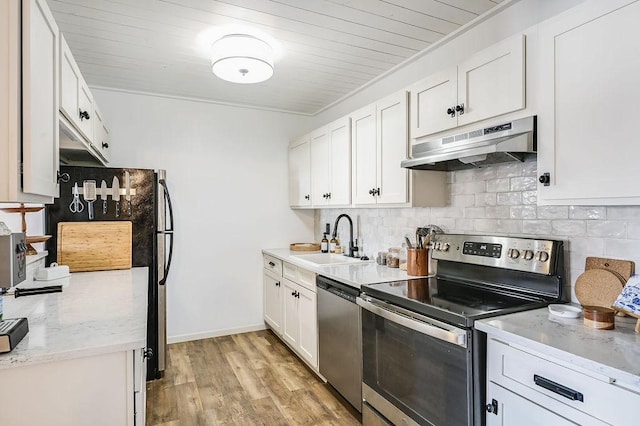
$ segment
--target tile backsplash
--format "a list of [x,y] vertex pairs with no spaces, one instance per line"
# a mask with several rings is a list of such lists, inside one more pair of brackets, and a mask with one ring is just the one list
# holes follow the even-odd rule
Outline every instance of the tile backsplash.
[[[370,258],[378,251],[401,245],[404,235],[414,236],[416,227],[431,224],[439,225],[446,233],[493,234],[558,239],[564,240],[566,248],[567,283],[572,289],[578,276],[584,271],[585,259],[588,255],[633,260],[640,269],[640,206],[537,206],[537,162],[533,158],[523,163],[512,163],[449,173],[448,182],[450,199],[447,207],[437,208],[392,208],[318,209],[315,214],[315,239],[320,242],[326,223],[333,225],[339,213],[348,213],[354,221],[354,235],[357,231],[362,249]],[[339,227],[340,242],[344,245],[348,243],[348,223],[342,220]]]

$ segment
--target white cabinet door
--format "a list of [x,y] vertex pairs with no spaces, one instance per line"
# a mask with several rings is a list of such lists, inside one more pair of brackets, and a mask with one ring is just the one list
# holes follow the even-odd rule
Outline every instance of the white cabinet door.
[[310,177],[310,150],[308,137],[298,140],[298,141],[289,147],[289,183],[290,205],[293,207],[302,207],[311,205]]
[[407,158],[408,139],[407,131],[408,125],[407,118],[407,92],[403,91],[377,103],[377,186],[377,204],[399,204],[408,202],[408,188],[409,170],[400,166],[401,161]]
[[60,103],[59,107],[61,112],[66,116],[73,125],[80,128],[80,121],[78,104],[79,96],[79,91],[81,84],[82,76],[68,45],[62,33],[60,36]]
[[464,106],[464,114],[458,113],[458,125],[461,126],[521,109],[525,108],[525,35],[517,35],[496,44],[474,55],[458,65],[458,105]]
[[134,419],[133,424],[137,426],[145,426],[146,418],[146,380],[147,360],[143,349],[139,349],[132,351],[133,355],[134,377]]
[[59,31],[45,0],[23,0],[22,5],[22,146],[23,168],[23,192],[30,194],[58,197],[59,193],[57,178],[59,167],[59,119],[58,115],[59,105]]
[[377,187],[377,146],[376,123],[376,111],[375,104],[353,113],[351,116],[352,124],[352,173],[353,203],[359,205],[376,204],[376,200],[375,191]]
[[299,346],[299,326],[300,322],[299,317],[299,299],[295,296],[301,287],[285,278],[282,279],[283,289],[284,308],[283,329],[283,337],[293,348],[297,349]]
[[549,174],[550,185],[538,185],[538,204],[612,205],[640,203],[640,181],[638,127],[635,121],[640,112],[640,64],[640,2],[618,1],[590,2],[542,25],[539,31],[541,63],[542,110],[546,113],[538,121],[538,170],[540,175]]
[[266,272],[263,274],[264,296],[264,319],[278,335],[282,335],[283,303],[283,296],[284,292],[281,278]]
[[330,191],[330,171],[329,138],[326,126],[311,133],[310,138],[310,146],[311,194],[311,204],[320,206],[328,204]]
[[329,140],[329,170],[330,188],[328,200],[330,205],[338,206],[349,205],[351,202],[351,122],[348,116],[332,123],[327,126],[327,132]]
[[415,139],[449,129],[457,126],[457,120],[455,109],[457,102],[457,68],[454,67],[435,74],[418,83],[410,89],[411,97],[411,125],[410,132],[411,138]]
[[109,130],[101,113],[94,101],[93,117],[92,118],[94,128],[93,129],[93,143],[95,151],[101,156],[102,156],[106,163],[110,162],[111,152],[111,148],[110,146],[111,142]]
[[488,382],[488,387],[486,400],[489,407],[495,399],[497,412],[486,413],[486,426],[511,426],[515,425],[522,426],[554,426],[577,425],[580,423],[574,423],[526,399],[515,393],[511,392],[492,382]]
[[318,353],[317,314],[317,294],[305,288],[298,286],[298,290],[299,297],[297,295],[299,312],[298,316],[299,322],[299,343],[298,350],[302,357],[314,368],[318,369]]

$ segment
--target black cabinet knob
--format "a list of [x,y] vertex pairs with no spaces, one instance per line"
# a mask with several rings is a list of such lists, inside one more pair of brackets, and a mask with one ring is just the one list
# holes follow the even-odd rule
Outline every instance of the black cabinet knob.
[[463,115],[464,113],[464,103],[461,103],[455,107],[455,111],[459,114],[457,115]]
[[296,293],[295,291],[290,294],[295,297]]
[[148,359],[153,357],[153,350],[150,348],[148,348],[143,351],[143,357]]
[[455,117],[456,111],[455,107],[451,107],[446,110],[448,111],[446,111],[449,116],[453,118]]
[[541,175],[540,174],[538,181],[545,186],[550,186],[550,173],[545,173]]
[[373,190],[372,188],[369,192],[370,195],[375,196],[376,190],[375,192],[375,187]]
[[107,149],[109,148],[109,144],[105,142],[102,142],[102,147],[103,149]]
[[327,198],[330,199],[331,197],[331,193],[327,193]]
[[81,120],[81,121],[85,119],[88,120],[90,119],[90,116],[88,112],[86,111],[79,110],[79,116]]
[[310,199],[310,195],[306,195],[305,194],[304,199],[309,200]]
[[280,283],[278,280],[276,283],[275,281],[275,286],[280,287]]

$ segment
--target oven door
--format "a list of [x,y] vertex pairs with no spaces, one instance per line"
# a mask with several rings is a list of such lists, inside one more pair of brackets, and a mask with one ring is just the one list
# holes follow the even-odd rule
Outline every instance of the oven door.
[[427,424],[441,426],[472,425],[473,378],[472,371],[472,332],[459,328],[364,295],[356,300],[362,309],[363,349],[363,400],[394,424],[410,424],[408,417],[420,425]]

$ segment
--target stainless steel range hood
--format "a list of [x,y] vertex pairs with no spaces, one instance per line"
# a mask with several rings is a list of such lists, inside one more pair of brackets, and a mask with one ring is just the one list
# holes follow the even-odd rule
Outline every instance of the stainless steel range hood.
[[402,167],[412,169],[449,171],[473,168],[514,161],[523,161],[528,157],[536,154],[537,145],[536,136],[536,115],[524,118],[503,122],[498,124],[423,142],[413,145],[411,152],[412,157],[401,162]]

